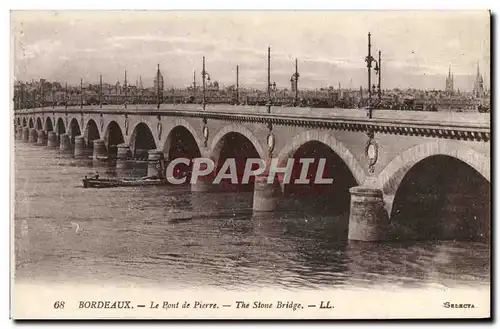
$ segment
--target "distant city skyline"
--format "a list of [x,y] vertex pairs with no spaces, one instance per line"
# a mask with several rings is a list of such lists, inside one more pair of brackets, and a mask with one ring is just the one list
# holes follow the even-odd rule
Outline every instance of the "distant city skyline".
[[225,86],[235,84],[237,64],[239,65],[240,87],[265,89],[267,81],[267,46],[271,47],[271,80],[276,82],[278,89],[290,88],[290,78],[294,71],[294,60],[298,58],[299,74],[299,88],[312,89],[331,86],[354,89],[367,86],[367,70],[364,58],[367,54],[367,32],[372,32],[372,54],[382,50],[382,89],[405,88],[444,90],[449,67],[454,75],[454,88],[469,91],[473,89],[478,62],[485,82],[485,87],[490,88],[490,24],[488,11],[459,11],[337,12],[327,11],[305,12],[212,12],[134,11],[116,12],[92,11],[43,12],[14,12],[10,18],[13,37],[14,75],[15,80],[45,79],[73,85],[79,84],[81,77],[85,83],[99,84],[99,75],[103,74],[103,81],[113,84],[119,81],[122,85],[126,68],[128,83],[134,85],[141,75],[144,87],[152,87],[158,62],[164,77],[165,88],[184,88],[192,83],[194,69],[197,74],[197,85],[201,84],[202,55],[206,57],[207,69],[212,79]]

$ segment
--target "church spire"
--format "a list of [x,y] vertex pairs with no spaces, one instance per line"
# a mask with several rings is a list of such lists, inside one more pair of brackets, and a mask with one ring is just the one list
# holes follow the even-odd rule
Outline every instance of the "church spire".
[[445,90],[448,95],[453,95],[454,89],[454,76],[451,72],[451,62],[449,65],[449,73],[447,78],[446,79],[446,88]]

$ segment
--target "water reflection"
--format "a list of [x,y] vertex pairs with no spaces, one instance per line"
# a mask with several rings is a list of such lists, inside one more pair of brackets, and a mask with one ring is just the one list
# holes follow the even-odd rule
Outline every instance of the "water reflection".
[[127,176],[144,176],[147,166],[118,170],[108,166],[94,168],[91,160],[70,158],[30,145],[18,143],[15,150],[15,244],[16,278],[20,280],[115,283],[119,282],[192,288],[210,286],[238,289],[277,286],[285,289],[335,287],[370,287],[388,284],[398,287],[434,284],[446,286],[489,284],[489,246],[481,243],[441,241],[402,243],[355,243],[347,240],[348,214],[332,216],[322,209],[307,208],[307,202],[288,211],[287,202],[302,202],[292,199],[281,200],[281,208],[273,213],[254,213],[252,209],[253,192],[227,193],[191,193],[189,185],[96,189],[83,189],[80,182],[83,175],[97,170],[105,175]]

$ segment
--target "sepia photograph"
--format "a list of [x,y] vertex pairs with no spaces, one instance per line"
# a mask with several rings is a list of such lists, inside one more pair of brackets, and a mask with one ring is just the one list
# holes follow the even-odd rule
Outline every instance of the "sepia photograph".
[[440,318],[487,319],[491,317],[491,120],[492,106],[491,11],[485,10],[369,10],[359,11],[311,10],[298,11],[232,10],[14,10],[10,12],[10,62],[11,318],[19,319],[433,319]]

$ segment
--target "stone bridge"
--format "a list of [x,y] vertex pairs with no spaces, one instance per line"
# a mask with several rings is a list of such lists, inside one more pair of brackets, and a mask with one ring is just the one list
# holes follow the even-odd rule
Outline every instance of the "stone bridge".
[[[284,167],[289,159],[310,158],[326,158],[325,175],[334,179],[332,186],[313,188],[346,206],[349,213],[348,235],[351,240],[382,240],[386,238],[392,218],[405,210],[394,203],[403,203],[412,196],[398,194],[410,193],[414,197],[416,192],[411,192],[412,185],[426,184],[439,190],[441,183],[437,182],[445,175],[456,174],[456,181],[462,179],[473,196],[476,182],[485,185],[482,203],[489,205],[490,171],[490,115],[481,113],[393,111],[389,110],[374,110],[371,118],[367,117],[366,109],[334,109],[273,107],[270,114],[267,107],[220,105],[207,105],[205,109],[195,104],[170,105],[162,104],[159,109],[150,105],[61,107],[18,110],[13,114],[16,139],[60,149],[61,152],[70,152],[76,157],[93,155],[94,160],[111,156],[117,159],[117,167],[133,159],[149,157],[151,163],[162,157],[167,162],[181,156],[192,158],[211,157],[219,168],[225,158],[236,157],[239,169],[246,158],[259,157],[268,163],[271,158],[277,158]],[[266,173],[257,177],[251,182],[254,192],[253,211],[274,211],[280,198],[290,195],[308,194],[304,190],[312,186],[294,186],[293,181],[299,177],[295,171],[290,184],[284,184],[280,175],[275,183],[268,185]],[[192,185],[192,191],[206,191],[212,188],[209,181],[201,181]],[[422,200],[408,207],[418,208],[427,202]],[[456,190],[444,192],[449,195],[464,194]],[[421,191],[419,195],[428,195],[430,190]]]

